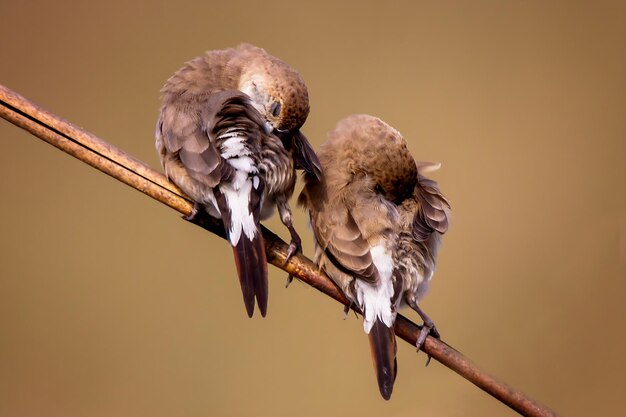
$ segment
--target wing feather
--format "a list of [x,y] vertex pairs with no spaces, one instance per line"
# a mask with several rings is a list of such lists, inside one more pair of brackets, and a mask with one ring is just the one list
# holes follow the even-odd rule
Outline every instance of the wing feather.
[[299,203],[308,209],[315,238],[321,248],[337,268],[350,275],[371,283],[378,281],[378,272],[374,264],[370,250],[370,246],[351,212],[343,204],[334,204],[328,200],[323,182],[318,180],[312,171],[305,176],[306,185],[299,199]]
[[420,175],[419,174],[415,192],[416,196],[419,202],[419,209],[416,214],[413,221],[413,235],[416,240],[423,242],[429,239],[433,232],[444,234],[448,228],[448,219],[450,207],[449,203],[445,197],[441,192],[436,182]]

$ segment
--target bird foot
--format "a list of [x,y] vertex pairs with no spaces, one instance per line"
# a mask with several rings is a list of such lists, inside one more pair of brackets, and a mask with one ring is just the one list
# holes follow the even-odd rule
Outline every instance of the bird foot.
[[301,243],[301,239],[293,227],[292,226],[288,228],[290,232],[291,236],[291,241],[288,248],[286,256],[282,266],[286,265],[290,258],[296,253],[301,252],[302,248]]
[[[286,265],[290,258],[296,253],[301,252],[302,248],[301,243],[301,239],[293,227],[291,226],[289,229],[292,239],[289,245],[285,259],[282,266]],[[284,287],[288,288],[291,283],[292,283],[294,279],[293,275],[289,274],[287,278],[286,286]]]
[[[424,322],[419,334],[416,343],[416,347],[418,353],[423,346],[427,336],[429,335],[435,338],[439,339],[440,335],[433,322],[431,321],[428,323]],[[427,353],[427,358],[425,366],[428,366],[431,360],[431,355]]]
[[[418,352],[423,346],[428,335],[438,339],[440,338],[440,334],[435,325],[433,321],[419,306],[416,301],[412,301],[414,302],[409,302],[410,307],[415,310],[422,319],[423,320],[423,324],[416,341],[416,347]],[[430,363],[431,357],[428,353],[428,357],[425,365],[426,367]]]
[[195,224],[202,223],[203,217],[203,213],[206,214],[205,209],[204,211],[203,206],[196,202],[194,205],[190,214],[182,216],[183,219],[190,222]]
[[301,251],[300,245],[296,242],[292,241],[289,246],[288,249],[285,260],[282,265],[286,265],[290,258],[296,253]]
[[428,323],[424,322],[417,339],[416,346],[417,350],[419,351],[425,342],[426,338],[429,334],[433,337],[440,338],[440,335],[433,323]]

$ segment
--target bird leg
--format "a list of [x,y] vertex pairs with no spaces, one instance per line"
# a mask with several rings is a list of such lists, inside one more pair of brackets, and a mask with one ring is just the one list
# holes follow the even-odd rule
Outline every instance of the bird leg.
[[[292,223],[292,216],[290,208],[287,202],[282,197],[277,200],[277,206],[282,223],[288,228],[291,236],[291,241],[289,245],[285,260],[282,265],[286,265],[290,258],[297,252],[301,251],[301,239],[295,230]],[[285,287],[288,288],[294,278],[291,274],[289,274],[286,283]]]
[[[439,339],[440,335],[433,321],[419,306],[415,300],[407,300],[409,306],[423,319],[423,324],[419,334],[418,335],[416,343],[416,347],[418,351],[421,349],[426,339],[429,334],[433,337]],[[431,356],[428,355],[426,366],[430,363]]]
[[[301,243],[301,239],[292,224],[292,214],[289,206],[285,199],[279,197],[276,202],[280,217],[282,222],[289,230],[291,237],[291,241],[289,245],[285,260],[282,265],[286,265],[289,260],[295,253],[300,252],[302,248]],[[289,273],[286,284],[286,288],[290,285],[294,278]]]
[[293,226],[292,221],[292,215],[289,207],[286,202],[278,202],[277,205],[282,222],[286,226],[290,233],[291,239],[284,264],[286,264],[291,257],[296,253],[301,251],[301,239]]
[[287,227],[289,231],[291,236],[291,240],[286,257],[284,264],[286,264],[291,257],[297,252],[301,251],[301,239],[293,226],[292,221],[292,214],[290,208],[288,204],[284,198],[278,198],[276,202],[282,223]]

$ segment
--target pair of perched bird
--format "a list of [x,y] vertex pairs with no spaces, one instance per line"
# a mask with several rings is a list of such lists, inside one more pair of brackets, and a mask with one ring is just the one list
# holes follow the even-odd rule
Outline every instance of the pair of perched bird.
[[424,295],[434,270],[441,235],[447,230],[449,205],[436,183],[422,175],[438,165],[414,161],[400,133],[376,117],[355,114],[342,120],[330,134],[317,155],[300,130],[309,113],[308,92],[303,80],[293,68],[264,50],[248,44],[232,49],[211,51],[188,62],[168,80],[162,90],[163,100],[156,131],[156,146],[167,176],[194,200],[196,206],[188,220],[195,221],[206,215],[221,219],[233,250],[247,314],[252,317],[256,300],[262,316],[266,316],[268,295],[267,266],[260,221],[270,216],[276,207],[291,236],[287,259],[301,249],[301,241],[292,224],[292,215],[288,202],[294,191],[297,170],[304,170],[305,185],[298,202],[308,211],[314,236],[316,264],[338,285],[355,307],[364,314],[364,331],[368,334],[381,395],[390,399],[396,374],[396,345],[393,326],[399,307],[405,304],[414,309],[425,322],[417,341],[418,350],[429,333],[438,338],[434,322],[419,308],[419,300]]

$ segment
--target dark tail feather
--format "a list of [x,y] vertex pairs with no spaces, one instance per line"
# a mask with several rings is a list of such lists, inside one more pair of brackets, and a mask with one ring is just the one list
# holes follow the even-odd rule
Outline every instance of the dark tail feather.
[[322,171],[321,164],[317,156],[307,138],[299,131],[294,133],[292,141],[294,147],[293,156],[296,169],[302,169],[307,173],[315,175],[318,181],[322,179]]
[[393,385],[397,374],[396,353],[396,343],[394,331],[385,325],[380,319],[377,319],[369,333],[369,338],[371,353],[377,377],[380,393],[385,400],[389,400],[393,390]]
[[252,241],[246,235],[242,233],[238,243],[233,249],[238,274],[245,304],[248,316],[252,317],[254,310],[254,299],[256,298],[262,316],[265,317],[267,311],[268,289],[268,273],[266,255],[262,236],[259,229]]
[[[241,229],[241,234],[237,243],[233,250],[239,279],[248,316],[252,317],[254,310],[254,301],[256,297],[262,316],[265,317],[267,311],[268,289],[268,272],[265,248],[259,223],[260,198],[263,188],[261,183],[258,188],[250,193],[250,204],[249,208],[255,219],[256,230],[252,240]],[[229,242],[230,242],[231,216],[231,210],[224,195],[220,192],[214,192],[222,218]]]

